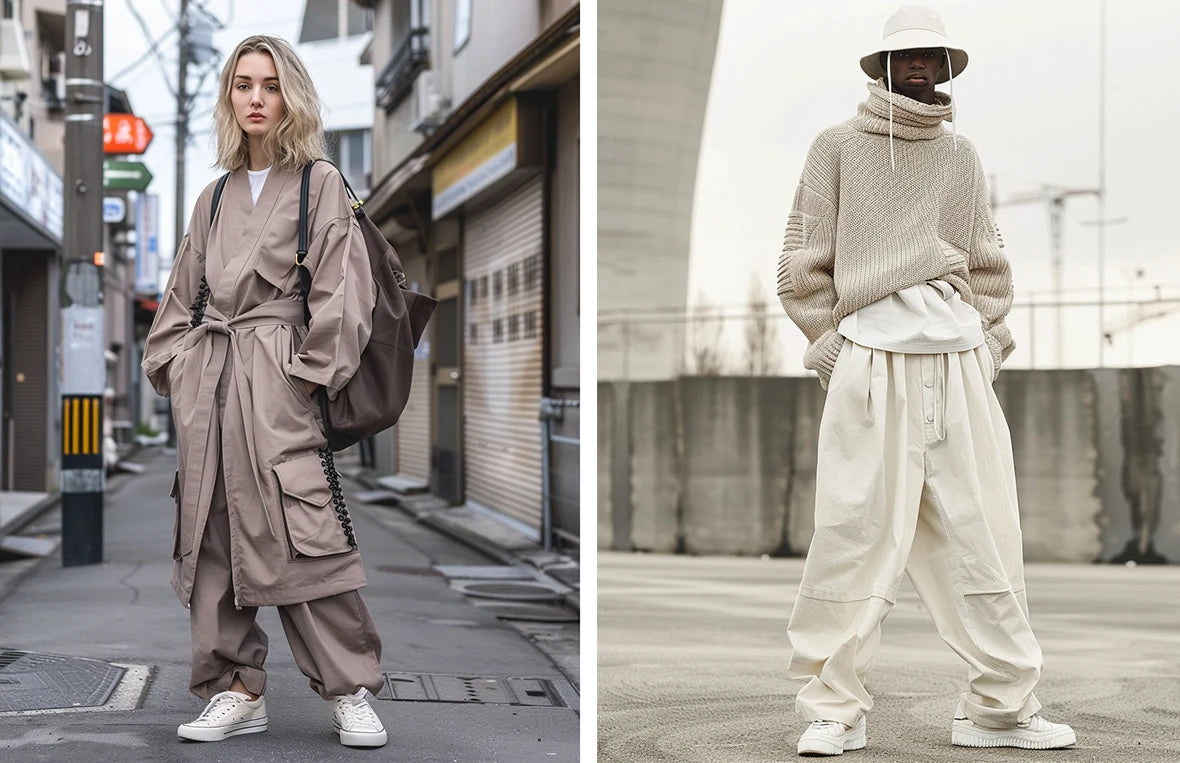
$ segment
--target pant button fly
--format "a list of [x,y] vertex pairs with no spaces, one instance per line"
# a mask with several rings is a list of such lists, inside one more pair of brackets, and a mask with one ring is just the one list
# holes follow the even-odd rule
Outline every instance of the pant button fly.
[[933,414],[928,414],[926,417],[926,421],[929,422],[933,422],[934,418]]
[[932,388],[934,385],[934,381],[932,380],[926,380],[924,385],[928,388]]

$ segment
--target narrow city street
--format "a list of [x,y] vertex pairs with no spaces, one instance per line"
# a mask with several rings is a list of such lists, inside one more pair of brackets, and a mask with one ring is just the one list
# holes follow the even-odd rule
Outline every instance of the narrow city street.
[[[1175,566],[1036,565],[1027,568],[1028,595],[1033,623],[1044,653],[1045,672],[1036,693],[1049,719],[1073,724],[1079,741],[1074,748],[1040,753],[1010,749],[969,750],[950,746],[951,717],[967,676],[963,663],[941,641],[908,581],[884,627],[882,646],[867,683],[876,703],[868,718],[868,749],[844,756],[851,761],[1064,761],[1158,763],[1180,761],[1180,611],[1174,606],[1180,571]],[[787,621],[802,571],[802,560],[599,553],[599,761],[755,762],[794,760],[797,738],[806,725],[794,715],[794,696],[799,684],[787,678]]]
[[[286,761],[375,760],[527,763],[577,760],[579,723],[576,661],[561,660],[561,669],[537,644],[577,638],[576,622],[540,629],[538,625],[501,620],[463,595],[436,566],[451,576],[493,570],[495,563],[474,549],[419,524],[397,510],[355,500],[356,483],[344,482],[369,581],[363,593],[383,639],[382,667],[401,696],[391,701],[388,686],[374,706],[389,732],[389,745],[377,751],[342,748],[330,723],[330,705],[313,693],[295,664],[274,608],[260,610],[259,622],[269,637],[267,705],[270,731],[207,744],[178,741],[175,726],[196,717],[205,703],[188,693],[189,618],[169,586],[173,508],[167,493],[176,458],[160,448],[141,451],[135,459],[147,467],[141,475],[118,475],[110,480],[106,497],[105,564],[64,568],[55,556],[34,565],[24,561],[0,563],[0,617],[0,668],[25,652],[91,659],[128,668],[103,708],[19,714],[20,693],[0,684],[0,759],[7,762],[76,760],[159,761],[220,760]],[[61,528],[55,509],[25,531],[53,534]],[[32,690],[46,683],[30,673],[16,675]],[[87,679],[86,670],[62,671],[65,681]]]

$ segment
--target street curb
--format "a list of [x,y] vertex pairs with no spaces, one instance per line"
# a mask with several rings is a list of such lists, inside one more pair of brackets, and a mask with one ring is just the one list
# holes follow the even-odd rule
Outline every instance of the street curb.
[[[514,553],[488,541],[483,535],[466,530],[460,526],[435,517],[436,512],[418,513],[402,507],[400,503],[391,504],[373,504],[394,508],[419,523],[429,527],[482,553],[501,564],[508,566],[526,566],[531,570],[536,580],[558,590],[567,591],[563,596],[562,602],[580,615],[580,591],[546,574],[543,569],[537,567],[529,562],[529,554],[544,550],[539,546],[522,553]],[[373,490],[381,487],[374,476],[362,472],[346,476],[367,489]]]
[[22,513],[9,522],[7,526],[0,527],[0,535],[11,535],[16,534],[35,521],[43,514],[61,501],[61,492],[49,495],[37,503],[33,504]]

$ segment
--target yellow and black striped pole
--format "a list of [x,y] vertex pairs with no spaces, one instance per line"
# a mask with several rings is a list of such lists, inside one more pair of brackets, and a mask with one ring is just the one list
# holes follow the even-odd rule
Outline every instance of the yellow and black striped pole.
[[62,445],[63,469],[76,468],[102,468],[102,400],[100,396],[84,395],[63,395],[62,428]]

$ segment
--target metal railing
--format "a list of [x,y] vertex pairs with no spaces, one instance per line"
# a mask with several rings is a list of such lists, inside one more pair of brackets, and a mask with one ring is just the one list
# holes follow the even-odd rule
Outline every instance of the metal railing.
[[409,30],[377,77],[375,90],[376,94],[376,105],[388,111],[392,110],[412,92],[414,80],[419,71],[429,67],[429,29],[425,27],[417,27]]
[[[699,309],[600,314],[598,321],[598,363],[600,380],[634,381],[682,375],[723,376],[795,376],[808,374],[801,366],[806,340],[782,310],[774,306],[752,311],[748,306],[734,305]],[[1120,298],[1102,300],[1108,319],[1102,336],[1093,330],[1099,301],[1084,297],[1061,301],[1034,293],[1014,302],[1006,322],[1016,342],[1016,350],[1004,365],[1008,369],[1098,368],[1098,343],[1104,344],[1106,367],[1180,364],[1180,350],[1169,338],[1175,334],[1180,316],[1180,285],[1151,286]],[[1058,312],[1067,331],[1060,343],[1054,329]],[[1063,345],[1068,351],[1058,359],[1053,348]]]
[[552,550],[558,537],[577,544],[577,537],[555,526],[554,515],[554,503],[566,501],[564,497],[554,494],[551,469],[553,464],[550,452],[551,446],[556,444],[571,449],[575,455],[580,447],[580,438],[559,435],[554,432],[554,425],[562,420],[565,408],[580,408],[580,400],[548,397],[542,397],[540,404],[540,418],[542,430],[542,490],[543,498],[541,535],[545,550]]

